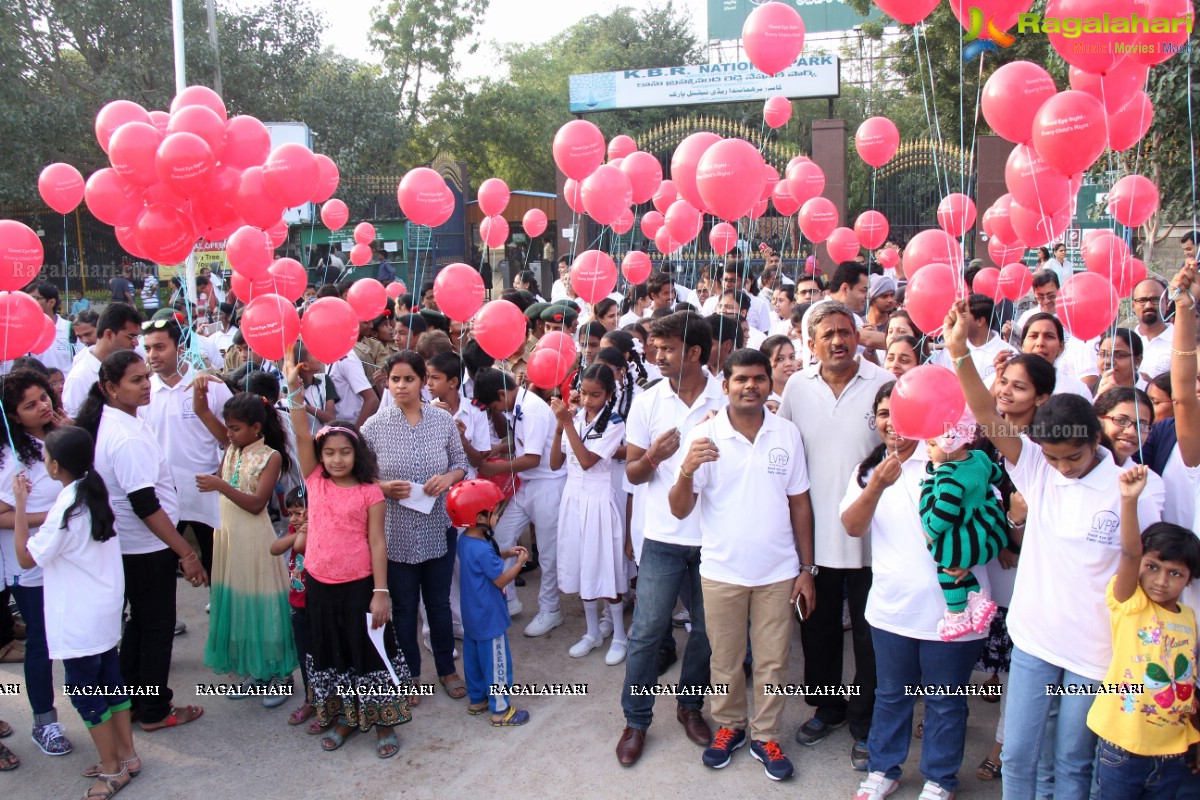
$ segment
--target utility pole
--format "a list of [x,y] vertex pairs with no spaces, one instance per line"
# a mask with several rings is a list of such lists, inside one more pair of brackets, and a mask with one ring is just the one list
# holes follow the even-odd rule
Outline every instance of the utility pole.
[[172,19],[175,72],[176,94],[181,93],[186,87],[184,35],[183,0],[172,0]]

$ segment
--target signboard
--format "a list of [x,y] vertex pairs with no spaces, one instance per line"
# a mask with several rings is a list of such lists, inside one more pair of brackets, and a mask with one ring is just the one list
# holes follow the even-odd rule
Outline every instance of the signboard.
[[[852,30],[866,19],[881,19],[881,12],[872,4],[870,17],[864,17],[844,3],[833,0],[783,0],[798,10],[805,23],[806,32],[811,33]],[[713,40],[739,40],[746,17],[763,0],[708,0],[708,39]]]
[[407,234],[406,236],[409,249],[420,251],[429,251],[432,247],[432,229],[427,226],[415,225],[410,222],[406,223],[407,229]]
[[748,62],[737,62],[674,67],[631,69],[616,72],[570,75],[570,111],[577,114],[608,110],[764,100],[778,95],[794,99],[836,97],[840,94],[840,66],[837,56],[831,55],[800,56],[794,65],[775,77],[767,76]]
[[[280,145],[286,143],[297,143],[312,151],[311,131],[305,123],[295,122],[288,123],[265,123],[270,135],[271,149],[273,150]],[[313,219],[314,207],[310,202],[299,207],[286,210],[283,219],[290,225],[309,223]]]

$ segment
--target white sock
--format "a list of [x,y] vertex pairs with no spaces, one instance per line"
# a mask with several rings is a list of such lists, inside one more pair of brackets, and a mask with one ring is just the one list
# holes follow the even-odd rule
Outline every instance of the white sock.
[[619,601],[608,605],[612,617],[613,629],[612,641],[616,642],[619,641],[623,642],[626,641],[625,623],[623,617],[623,603]]
[[599,602],[596,600],[584,600],[583,603],[587,628],[586,635],[594,640],[601,640],[599,624]]

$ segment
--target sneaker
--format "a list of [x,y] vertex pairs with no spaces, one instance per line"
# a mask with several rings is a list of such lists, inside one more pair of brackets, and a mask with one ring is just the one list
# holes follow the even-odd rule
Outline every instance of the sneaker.
[[690,622],[690,613],[685,609],[672,616],[672,625],[675,627],[681,628]]
[[937,631],[943,641],[952,641],[970,633],[974,630],[969,609],[961,612],[953,612],[947,609],[943,618],[938,622]]
[[613,666],[618,665],[624,662],[626,657],[628,646],[626,641],[613,639],[605,658],[606,665]]
[[752,756],[763,764],[767,776],[771,779],[777,781],[792,777],[794,773],[794,767],[776,742],[753,740],[750,746]]
[[869,751],[867,741],[860,740],[855,742],[852,748],[850,757],[853,768],[858,771],[868,771]]
[[186,623],[178,619],[174,627],[174,635],[177,636],[181,635],[186,632],[187,628]]
[[523,606],[519,599],[515,598],[510,599],[507,604],[510,617],[515,617],[523,612]]
[[590,637],[585,634],[578,642],[569,649],[568,654],[573,658],[580,658],[584,657],[597,647],[602,644],[602,640]]
[[945,789],[935,782],[930,781],[926,781],[917,800],[953,800],[955,793]]
[[273,678],[266,685],[277,690],[277,693],[263,695],[261,705],[265,708],[271,709],[279,707],[288,702],[291,698],[291,694],[281,690],[285,686],[290,687],[294,686],[292,677],[290,676],[284,680]]
[[967,611],[970,616],[974,632],[981,634],[988,632],[998,609],[998,605],[982,592],[970,592],[968,596]]
[[833,730],[846,724],[844,720],[835,724],[826,723],[815,716],[798,729],[795,738],[798,743],[805,745],[814,745],[829,735]]
[[72,744],[67,738],[60,723],[52,722],[44,725],[33,725],[31,739],[44,754],[51,756],[61,756],[69,754],[72,750]]
[[715,769],[721,769],[728,765],[731,759],[733,752],[746,744],[747,738],[744,730],[733,730],[721,727],[716,733],[711,744],[703,753],[702,760],[705,765]]
[[884,772],[872,772],[859,786],[853,800],[882,800],[897,790],[899,780],[887,778]]
[[541,636],[562,625],[564,621],[564,617],[560,611],[549,612],[545,611],[540,611],[524,630],[524,635],[530,637],[536,637]]

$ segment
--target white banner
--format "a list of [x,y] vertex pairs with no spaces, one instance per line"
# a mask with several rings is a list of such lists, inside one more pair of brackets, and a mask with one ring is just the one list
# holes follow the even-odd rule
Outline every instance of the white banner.
[[831,55],[800,57],[793,66],[776,76],[767,76],[748,62],[742,62],[625,70],[617,72],[570,75],[570,111],[575,114],[607,110],[763,100],[776,95],[794,99],[836,97],[840,95],[840,70],[838,57]]

